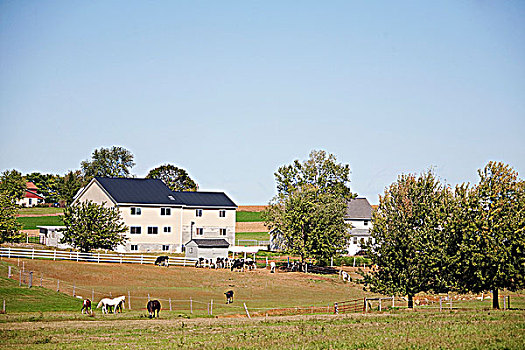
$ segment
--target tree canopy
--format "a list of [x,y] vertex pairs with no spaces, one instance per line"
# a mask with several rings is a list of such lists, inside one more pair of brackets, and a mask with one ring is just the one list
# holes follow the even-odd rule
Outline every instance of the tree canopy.
[[349,227],[344,220],[348,199],[354,197],[348,186],[350,169],[348,165],[337,163],[336,157],[323,151],[312,151],[309,159],[301,163],[297,159],[293,164],[280,167],[275,174],[278,194],[272,199],[268,208],[263,214],[266,226],[274,232],[274,238],[284,250],[290,253],[299,255],[303,261],[307,258],[315,258],[322,261],[341,254],[346,248],[349,238]]
[[21,232],[20,234],[21,225],[17,222],[16,217],[18,213],[18,206],[14,197],[9,195],[8,191],[0,189],[0,243],[18,241],[22,236]]
[[64,177],[60,178],[58,189],[60,199],[65,201],[66,205],[70,205],[78,191],[83,187],[85,183],[82,175],[79,169],[75,171],[69,171]]
[[479,292],[490,290],[494,291],[493,308],[499,308],[498,289],[508,289],[512,291],[525,288],[525,182],[519,179],[517,172],[507,165],[500,162],[489,162],[484,168],[478,171],[480,179],[478,184],[472,188],[466,185],[460,186],[456,189],[456,197],[457,203],[454,218],[450,228],[454,234],[450,249],[452,257],[454,279],[452,281],[458,291]]
[[416,176],[412,174],[399,176],[397,181],[386,189],[384,195],[379,197],[379,205],[373,214],[373,227],[371,231],[372,242],[368,243],[366,248],[373,263],[378,266],[377,270],[365,275],[365,282],[372,291],[386,294],[409,295],[409,307],[413,307],[412,298],[416,293],[429,291],[442,292],[447,290],[448,282],[446,270],[447,263],[446,252],[447,231],[443,230],[443,224],[447,222],[449,214],[449,207],[452,197],[447,188],[438,181],[432,171]]
[[96,176],[103,177],[131,177],[130,169],[135,165],[134,161],[134,155],[128,150],[122,147],[114,146],[110,148],[102,148],[95,150],[92,154],[91,160],[81,161],[81,167],[84,177],[88,180]]
[[59,200],[58,189],[61,178],[61,175],[47,174],[43,174],[38,172],[35,172],[25,175],[25,179],[35,184],[38,189],[38,192],[44,196],[47,203],[57,203]]
[[21,173],[14,169],[12,170],[8,170],[4,171],[0,177],[0,191],[4,191],[9,197],[19,200],[23,198],[26,190],[26,180],[23,178]]
[[83,252],[87,252],[94,249],[113,249],[117,246],[125,243],[126,239],[122,234],[127,231],[127,227],[123,224],[118,208],[112,207],[107,207],[103,204],[101,205],[88,201],[66,208],[64,212],[64,216],[63,220],[66,227],[63,233],[62,243],[69,244]]
[[170,164],[166,164],[150,170],[146,177],[146,178],[159,179],[163,181],[171,190],[176,191],[197,191],[198,186],[190,177],[187,172],[183,169]]

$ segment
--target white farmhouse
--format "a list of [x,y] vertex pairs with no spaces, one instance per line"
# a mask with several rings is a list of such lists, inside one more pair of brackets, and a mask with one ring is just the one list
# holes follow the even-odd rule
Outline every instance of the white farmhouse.
[[347,207],[345,218],[345,222],[346,222],[352,225],[351,232],[351,239],[348,246],[348,255],[355,255],[362,251],[362,245],[371,239],[370,232],[372,225],[372,207],[366,198],[357,198],[349,201]]
[[110,207],[117,207],[129,231],[124,234],[128,239],[123,250],[127,252],[182,252],[186,244],[193,239],[223,239],[232,246],[235,241],[235,225],[237,205],[223,192],[179,192],[171,191],[161,180],[153,179],[121,178],[106,178],[96,177],[77,195],[72,205],[89,200]]

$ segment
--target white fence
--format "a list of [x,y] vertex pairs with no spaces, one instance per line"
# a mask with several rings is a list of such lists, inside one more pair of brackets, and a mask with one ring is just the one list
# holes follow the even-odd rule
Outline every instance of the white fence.
[[[52,250],[42,250],[15,248],[6,247],[8,248],[0,248],[0,256],[10,258],[46,259],[55,260],[67,260],[83,262],[108,263],[120,263],[149,264],[153,264],[157,256],[132,254],[109,254],[72,252]],[[169,256],[169,265],[190,266],[194,265],[197,259],[182,257],[175,257]],[[159,253],[160,256],[165,254]]]

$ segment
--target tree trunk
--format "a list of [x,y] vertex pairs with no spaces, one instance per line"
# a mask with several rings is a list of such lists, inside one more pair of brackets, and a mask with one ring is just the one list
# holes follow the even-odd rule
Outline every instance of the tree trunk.
[[494,289],[493,292],[493,309],[499,309],[499,296],[498,289]]
[[413,297],[412,295],[408,295],[408,308],[411,309],[413,308]]

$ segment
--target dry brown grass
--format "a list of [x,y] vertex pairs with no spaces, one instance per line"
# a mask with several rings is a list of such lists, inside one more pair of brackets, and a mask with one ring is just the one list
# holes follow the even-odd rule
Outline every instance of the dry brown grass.
[[[25,269],[34,271],[34,284],[39,285],[41,274],[45,277],[44,286],[55,290],[57,285],[56,279],[60,279],[60,290],[72,295],[72,286],[75,285],[76,294],[86,297],[91,297],[91,289],[96,290],[95,301],[110,294],[113,296],[131,293],[132,308],[143,308],[147,297],[167,300],[172,299],[174,308],[189,309],[189,302],[178,302],[174,300],[194,300],[194,308],[206,308],[209,301],[214,299],[214,314],[229,313],[244,313],[244,310],[239,308],[244,302],[257,313],[257,308],[283,308],[299,306],[326,306],[334,302],[363,297],[364,293],[360,287],[350,283],[344,283],[335,275],[316,275],[300,273],[282,273],[271,274],[265,269],[259,269],[255,271],[233,272],[226,270],[199,269],[192,267],[159,267],[151,265],[88,263],[66,261],[32,260],[24,259]],[[234,305],[225,306],[224,291],[235,290]],[[17,259],[10,259],[9,262],[16,265]],[[164,300],[163,308],[167,307]]]

